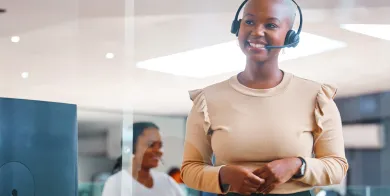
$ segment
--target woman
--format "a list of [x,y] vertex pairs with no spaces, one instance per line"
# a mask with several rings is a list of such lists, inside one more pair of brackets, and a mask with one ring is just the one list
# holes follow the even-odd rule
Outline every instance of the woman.
[[116,164],[114,170],[116,173],[107,179],[103,191],[102,196],[122,196],[126,195],[153,196],[157,195],[166,196],[184,196],[180,187],[170,176],[162,172],[155,171],[152,169],[157,167],[162,156],[162,143],[159,129],[155,124],[148,122],[139,122],[133,124],[133,157],[129,168],[123,169],[117,172],[115,168],[122,168],[121,163],[123,158],[119,158],[120,163]]
[[[245,70],[225,81],[198,90],[190,91],[190,95],[193,105],[187,120],[187,127],[181,174],[183,181],[190,187],[198,190],[220,194],[235,195],[251,195],[274,194],[296,196],[303,196],[310,195],[310,189],[315,186],[323,186],[340,183],[345,176],[348,169],[348,164],[346,159],[340,114],[333,99],[337,90],[331,86],[300,78],[279,69],[278,60],[280,49],[268,49],[265,45],[280,46],[284,45],[287,32],[292,28],[295,14],[295,8],[290,0],[249,0],[246,5],[238,34],[239,46],[247,58]],[[214,154],[216,159],[216,164],[212,165],[211,158]]]

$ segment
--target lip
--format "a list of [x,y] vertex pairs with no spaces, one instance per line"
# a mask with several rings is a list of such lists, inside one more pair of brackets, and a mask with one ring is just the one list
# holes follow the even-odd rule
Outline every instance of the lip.
[[162,158],[158,156],[153,156],[152,159],[159,160]]
[[[257,41],[246,41],[246,47],[248,50],[248,51],[256,53],[260,53],[268,51],[267,50],[264,46],[268,46],[267,45],[265,42]],[[250,45],[252,44],[258,44],[263,45],[263,47],[255,47]]]
[[264,45],[264,46],[268,45],[268,43],[261,40],[247,40],[248,43],[259,44]]

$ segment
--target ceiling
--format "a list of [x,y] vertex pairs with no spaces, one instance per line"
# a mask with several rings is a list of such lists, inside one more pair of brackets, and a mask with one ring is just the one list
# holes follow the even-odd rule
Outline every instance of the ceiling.
[[[229,32],[231,21],[235,11],[241,1],[237,0],[185,0],[168,0],[162,1],[138,0],[132,5],[130,1],[76,0],[32,0],[28,1],[16,0],[0,0],[0,8],[6,8],[7,12],[0,15],[0,96],[73,103],[78,104],[80,108],[95,109],[106,111],[133,111],[141,113],[173,115],[185,115],[191,106],[187,91],[191,89],[198,88],[226,79],[237,72],[227,73],[201,79],[191,78],[149,71],[136,68],[136,62],[235,40]],[[338,97],[390,90],[390,79],[387,75],[390,71],[390,58],[387,53],[390,49],[390,42],[344,30],[338,27],[340,23],[390,24],[390,0],[336,0],[318,1],[300,0],[304,18],[304,31],[310,33],[345,42],[349,47],[316,55],[283,62],[280,67],[299,76],[323,82],[336,83],[340,88]],[[10,36],[20,36],[20,42],[16,43],[11,42]],[[109,52],[115,54],[114,59],[106,59],[105,55]],[[29,72],[29,77],[25,80],[21,76],[21,72]]]

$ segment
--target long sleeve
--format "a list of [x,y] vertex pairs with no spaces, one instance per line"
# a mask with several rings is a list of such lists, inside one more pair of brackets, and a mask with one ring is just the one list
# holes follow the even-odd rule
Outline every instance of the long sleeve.
[[313,132],[314,140],[314,147],[315,158],[307,157],[305,158],[306,164],[306,171],[304,176],[296,180],[312,186],[325,186],[335,184],[340,184],[345,177],[348,169],[348,163],[345,157],[344,139],[343,138],[341,117],[338,109],[333,99],[337,91],[334,87],[327,85],[323,85],[317,96],[317,100],[315,112],[315,116],[318,129]]
[[210,128],[210,120],[207,111],[207,105],[204,92],[201,90],[190,91],[190,97],[193,102],[193,106],[188,116],[187,120],[183,159],[181,170],[181,178],[188,187],[206,192],[210,192],[219,194],[223,194],[219,181],[219,171],[222,166],[212,166],[212,151],[210,139],[208,132]]

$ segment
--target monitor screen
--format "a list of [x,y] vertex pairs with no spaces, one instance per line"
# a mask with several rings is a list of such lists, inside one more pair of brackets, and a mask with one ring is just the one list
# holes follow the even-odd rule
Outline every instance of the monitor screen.
[[0,98],[0,195],[21,196],[76,196],[78,187],[77,172],[77,105],[69,104],[29,100],[4,98]]

